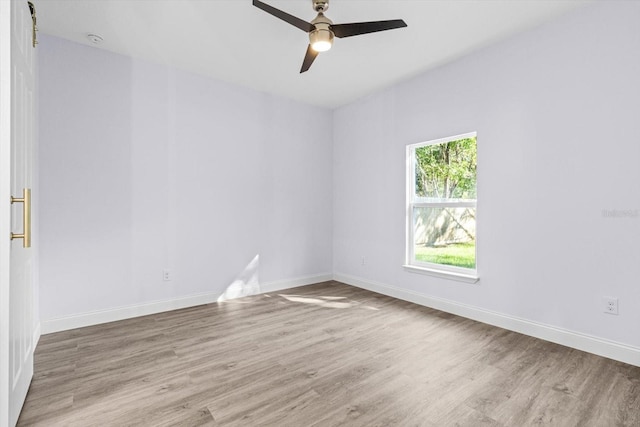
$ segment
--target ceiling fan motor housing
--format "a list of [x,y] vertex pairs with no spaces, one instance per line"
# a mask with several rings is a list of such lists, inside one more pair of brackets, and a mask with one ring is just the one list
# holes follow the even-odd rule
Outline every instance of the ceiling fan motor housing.
[[324,12],[328,9],[329,5],[329,0],[312,0],[314,10],[317,12]]

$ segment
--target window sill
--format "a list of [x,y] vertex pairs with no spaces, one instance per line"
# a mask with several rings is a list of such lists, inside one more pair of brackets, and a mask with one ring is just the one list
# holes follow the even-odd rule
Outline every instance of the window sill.
[[479,280],[478,276],[454,272],[447,271],[415,266],[416,265],[403,265],[404,269],[409,272],[428,275],[436,277],[458,281],[473,284],[477,283]]

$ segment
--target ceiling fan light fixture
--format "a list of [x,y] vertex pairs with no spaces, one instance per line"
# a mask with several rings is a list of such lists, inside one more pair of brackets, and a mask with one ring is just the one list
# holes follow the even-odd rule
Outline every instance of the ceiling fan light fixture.
[[317,52],[324,52],[329,50],[332,46],[334,35],[330,30],[320,29],[316,29],[309,34],[311,48]]

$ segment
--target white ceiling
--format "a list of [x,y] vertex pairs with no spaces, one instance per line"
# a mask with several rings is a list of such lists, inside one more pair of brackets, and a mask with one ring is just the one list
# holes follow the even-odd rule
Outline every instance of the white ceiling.
[[[87,33],[99,34],[105,39],[99,48],[176,67],[255,89],[316,105],[333,108],[350,102],[367,94],[445,63],[514,34],[539,25],[588,2],[583,0],[332,0],[327,15],[335,23],[396,19],[404,19],[409,27],[389,31],[336,40],[332,49],[317,58],[309,72],[298,74],[309,41],[306,33],[252,6],[251,0],[34,0],[37,11],[38,26],[41,32],[89,45]],[[308,21],[316,17],[309,0],[263,0],[271,5]]]

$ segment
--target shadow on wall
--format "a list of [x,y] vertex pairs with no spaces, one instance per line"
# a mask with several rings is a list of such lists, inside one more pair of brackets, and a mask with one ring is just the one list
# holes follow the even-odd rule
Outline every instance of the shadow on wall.
[[218,302],[223,302],[229,300],[257,294],[261,293],[259,278],[259,254],[257,254],[247,265],[244,269],[217,299]]

